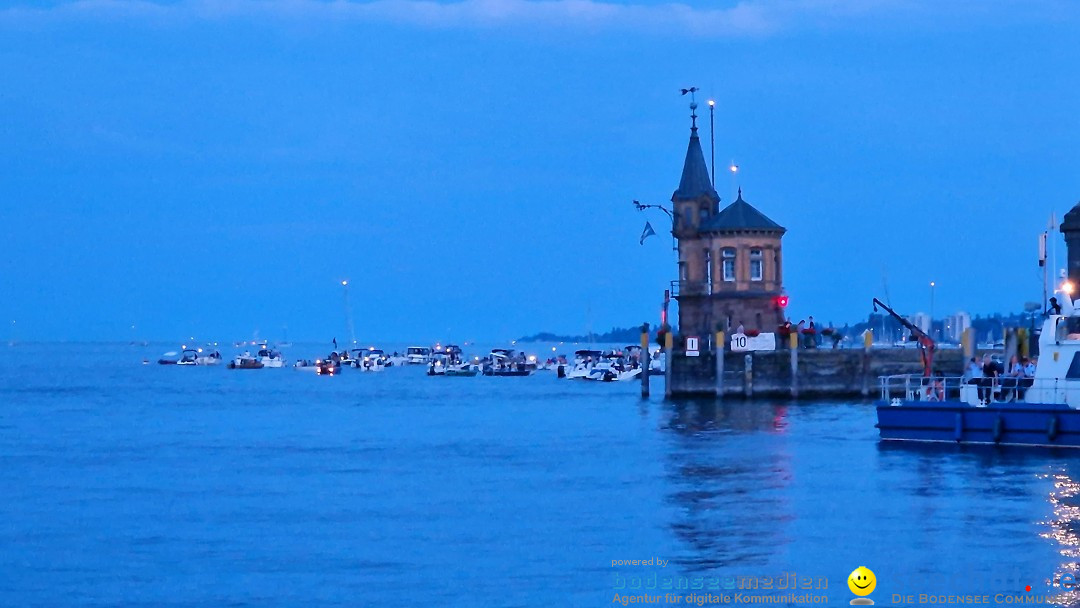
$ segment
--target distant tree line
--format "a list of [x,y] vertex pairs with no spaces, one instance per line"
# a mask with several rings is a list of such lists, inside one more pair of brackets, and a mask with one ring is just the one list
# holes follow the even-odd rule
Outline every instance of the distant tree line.
[[[1038,329],[1041,325],[1041,318],[1039,313],[1020,312],[1007,314],[997,313],[985,316],[976,315],[971,318],[971,325],[974,329],[977,342],[991,342],[1003,340],[1005,328],[1025,327]],[[868,328],[874,331],[876,342],[896,342],[910,338],[909,333],[897,320],[886,314],[870,313],[866,321],[836,325],[827,322],[819,327],[832,327],[842,335],[848,338],[857,338]],[[567,335],[545,332],[519,338],[520,342],[622,343],[635,344],[640,340],[640,324],[630,327],[622,328],[614,327],[608,332],[578,335]],[[934,338],[941,341],[949,341],[948,330],[945,319],[934,319],[932,325]],[[654,336],[657,329],[655,325],[652,329]]]

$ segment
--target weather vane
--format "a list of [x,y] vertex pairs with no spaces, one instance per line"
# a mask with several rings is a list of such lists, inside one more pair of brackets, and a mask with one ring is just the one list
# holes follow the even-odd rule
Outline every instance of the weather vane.
[[700,90],[698,87],[682,88],[680,93],[684,96],[689,93],[691,96],[692,100],[690,105],[692,122],[692,126],[696,131],[696,110],[697,106],[696,102],[695,93]]

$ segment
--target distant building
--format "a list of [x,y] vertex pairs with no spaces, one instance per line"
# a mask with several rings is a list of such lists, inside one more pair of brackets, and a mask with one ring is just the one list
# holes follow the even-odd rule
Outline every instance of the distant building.
[[748,329],[774,331],[784,319],[783,309],[778,305],[778,297],[783,293],[781,239],[786,230],[744,200],[740,188],[737,200],[721,210],[719,206],[720,199],[713,187],[697,133],[696,116],[692,114],[691,134],[679,185],[673,194],[673,233],[678,241],[678,279],[672,283],[672,291],[679,304],[679,327],[681,333],[706,336],[719,329],[729,332],[741,325]]
[[964,331],[971,327],[971,318],[968,313],[961,311],[949,316],[944,319],[944,330],[943,334],[946,341],[959,343]]
[[922,312],[918,312],[908,317],[908,321],[924,332],[929,334],[931,330],[931,324],[932,320],[928,314]]

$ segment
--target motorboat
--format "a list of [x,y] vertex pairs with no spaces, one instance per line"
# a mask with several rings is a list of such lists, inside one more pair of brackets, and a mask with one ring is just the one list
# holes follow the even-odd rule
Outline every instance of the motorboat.
[[390,364],[389,359],[383,350],[370,347],[368,350],[357,353],[355,366],[364,371],[382,371]]
[[444,347],[437,345],[431,354],[427,373],[431,376],[440,375],[447,375],[452,368],[455,372],[448,375],[460,376],[476,375],[475,367],[464,362],[462,350],[459,346],[451,344]]
[[251,355],[250,351],[245,351],[245,352],[235,357],[227,366],[228,369],[261,369],[265,366],[258,357]]
[[201,349],[197,349],[199,355],[196,359],[196,365],[219,365],[223,362],[223,358],[220,352],[216,350],[205,352]]
[[258,352],[257,355],[260,363],[262,363],[265,368],[281,368],[285,367],[286,363],[280,351],[269,348],[264,345]]
[[341,368],[340,357],[335,357],[333,358],[329,358],[317,360],[315,362],[315,370],[317,375],[324,375],[331,376],[340,374]]
[[929,364],[924,375],[893,375],[880,378],[880,398],[877,404],[877,426],[882,441],[898,441],[1040,446],[1080,448],[1080,313],[1067,293],[1055,294],[1062,306],[1060,314],[1047,314],[1039,340],[1039,355],[1033,376],[953,377],[934,375]]
[[450,363],[450,358],[445,352],[440,351],[432,353],[429,361],[427,375],[431,376],[444,375],[446,371],[447,367]]
[[493,349],[481,372],[485,376],[530,376],[535,369],[535,362],[531,367],[523,356],[518,355],[513,349]]
[[583,379],[588,378],[593,368],[601,359],[603,352],[599,350],[583,349],[575,352],[574,363],[564,377],[571,379]]
[[642,370],[640,364],[631,357],[626,356],[622,351],[606,351],[591,369],[585,379],[605,382],[630,380],[639,376]]
[[427,347],[411,346],[406,349],[406,363],[412,365],[423,365],[429,363],[431,354],[431,349]]

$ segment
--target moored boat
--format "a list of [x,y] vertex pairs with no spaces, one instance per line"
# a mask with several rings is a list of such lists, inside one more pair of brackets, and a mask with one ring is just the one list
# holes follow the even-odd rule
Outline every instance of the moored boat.
[[431,349],[427,347],[411,346],[406,349],[405,361],[408,365],[423,365],[430,362],[431,353]]
[[257,354],[259,362],[266,368],[285,368],[286,362],[281,352],[263,345],[260,349]]
[[253,356],[247,350],[245,352],[235,357],[227,366],[228,369],[261,369],[265,366],[257,357]]

